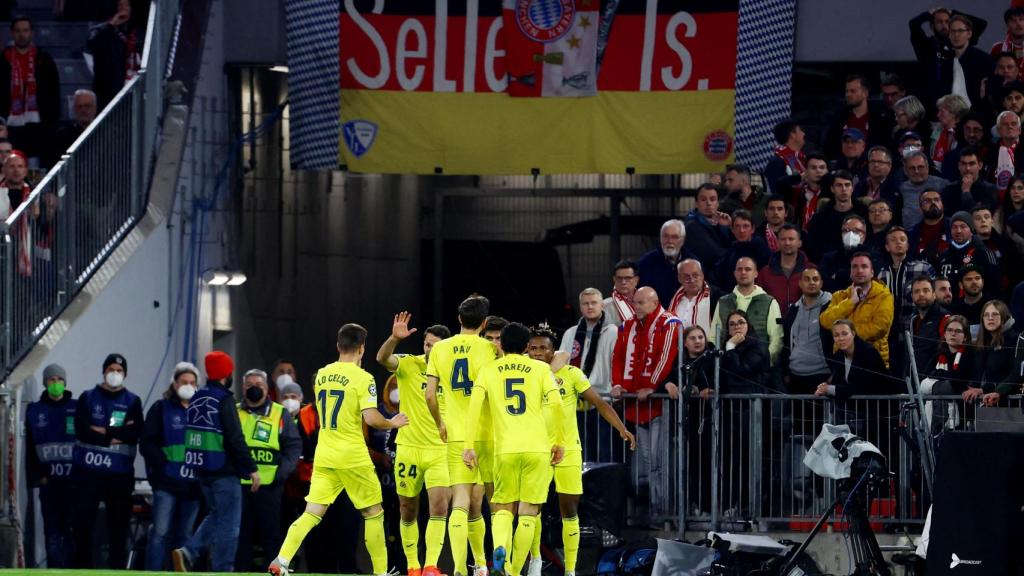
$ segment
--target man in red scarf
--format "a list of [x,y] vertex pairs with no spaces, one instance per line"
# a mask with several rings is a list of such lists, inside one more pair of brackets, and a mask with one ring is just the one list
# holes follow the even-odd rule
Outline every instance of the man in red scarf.
[[1001,53],[1013,53],[1017,60],[1018,79],[1024,81],[1024,7],[1014,6],[1007,9],[1004,13],[1004,20],[1007,30],[1005,38],[994,43],[990,49],[990,55],[995,56]]
[[625,401],[624,418],[636,428],[637,448],[634,466],[637,472],[632,478],[646,479],[650,490],[651,512],[663,511],[667,508],[669,489],[669,472],[666,458],[668,422],[661,419],[664,399],[649,399],[650,393],[666,392],[673,398],[678,397],[677,374],[677,340],[681,327],[679,319],[661,307],[657,292],[652,287],[641,287],[634,294],[635,317],[625,322],[619,331],[613,354],[612,367],[612,397],[618,398],[624,393],[636,393],[636,400]]
[[26,17],[16,17],[10,26],[13,45],[5,48],[0,63],[0,114],[5,118],[11,139],[15,146],[25,151],[29,157],[39,156],[46,143],[47,132],[55,126],[60,118],[60,84],[57,66],[51,56],[34,45],[32,21]]

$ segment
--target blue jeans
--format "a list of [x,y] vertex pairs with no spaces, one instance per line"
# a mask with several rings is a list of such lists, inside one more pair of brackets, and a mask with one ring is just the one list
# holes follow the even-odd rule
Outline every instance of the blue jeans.
[[242,488],[239,478],[235,476],[199,478],[200,487],[209,512],[193,535],[183,547],[194,562],[205,550],[210,552],[210,570],[214,572],[233,572],[240,528],[241,515]]
[[153,495],[152,526],[146,553],[146,563],[145,567],[147,571],[160,571],[167,570],[169,550],[183,546],[190,535],[198,514],[199,500],[190,499],[174,493],[156,489]]

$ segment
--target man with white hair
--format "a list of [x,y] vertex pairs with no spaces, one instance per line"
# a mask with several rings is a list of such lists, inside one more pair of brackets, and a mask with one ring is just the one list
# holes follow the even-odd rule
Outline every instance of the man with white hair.
[[1004,111],[997,116],[996,129],[998,136],[997,144],[990,147],[984,164],[988,169],[987,179],[994,183],[1001,199],[1008,187],[1010,178],[1020,170],[1024,168],[1024,148],[1018,145],[1021,129],[1020,117],[1012,111]]
[[[579,299],[579,309],[581,317],[578,323],[564,332],[559,347],[559,351],[568,353],[570,364],[582,370],[596,392],[606,397],[611,391],[611,374],[612,356],[617,336],[618,327],[608,320],[604,311],[603,296],[599,289],[589,287],[580,292]],[[620,444],[601,440],[612,437],[612,427],[602,419],[592,405],[587,410],[577,413],[583,439],[584,461],[613,462],[612,449]]]
[[43,159],[44,166],[48,168],[54,166],[62,156],[93,121],[98,111],[96,94],[92,91],[87,89],[80,89],[75,91],[73,98],[72,110],[73,114],[73,124],[58,129],[48,146],[46,155]]
[[907,178],[900,186],[900,194],[902,201],[901,224],[907,228],[917,225],[923,217],[919,201],[919,197],[924,190],[942,190],[949,185],[948,181],[937,176],[931,175],[929,171],[930,161],[922,150],[917,150],[905,155],[903,160],[905,173]]
[[692,256],[685,248],[686,229],[682,221],[677,219],[672,219],[663,223],[660,232],[660,247],[647,252],[638,260],[639,274],[643,285],[653,287],[657,293],[662,306],[667,306],[679,286],[676,270],[676,266],[681,260]]
[[699,325],[704,329],[706,334],[710,332],[712,321],[712,314],[722,293],[719,289],[708,284],[701,264],[698,260],[690,258],[680,262],[677,268],[679,281],[681,286],[674,296],[667,310],[679,318],[684,329],[694,325]]

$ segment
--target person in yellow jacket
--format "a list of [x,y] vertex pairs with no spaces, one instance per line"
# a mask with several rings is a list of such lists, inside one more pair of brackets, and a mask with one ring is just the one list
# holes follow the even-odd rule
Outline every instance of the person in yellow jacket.
[[[296,468],[302,450],[302,442],[293,419],[283,405],[272,401],[269,396],[267,374],[258,368],[245,373],[242,387],[243,399],[237,406],[242,432],[260,476],[260,486],[257,491],[243,490],[241,523],[235,565],[238,571],[261,571],[253,563],[252,549],[255,539],[262,547],[265,554],[273,554],[281,545],[281,512],[284,482]],[[252,482],[247,478],[241,481],[246,485]]]
[[857,252],[851,259],[850,268],[851,286],[834,293],[830,304],[820,315],[819,320],[823,328],[830,329],[835,321],[841,319],[848,319],[853,322],[857,336],[871,344],[879,352],[887,367],[889,366],[889,352],[888,337],[894,314],[894,303],[893,296],[884,283],[874,279],[874,271],[871,257],[865,252]]

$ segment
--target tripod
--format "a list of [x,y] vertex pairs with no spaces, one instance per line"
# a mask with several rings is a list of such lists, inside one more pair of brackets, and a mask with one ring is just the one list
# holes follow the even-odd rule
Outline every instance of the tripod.
[[851,576],[890,576],[891,573],[883,557],[868,518],[869,498],[867,493],[870,486],[880,485],[889,475],[886,470],[885,459],[875,454],[864,454],[854,462],[851,472],[851,477],[840,482],[838,486],[838,496],[819,519],[805,540],[792,554],[786,564],[777,575],[788,576],[800,557],[806,550],[811,542],[832,515],[837,506],[843,505],[843,514],[849,518],[849,537],[851,541],[855,570]]

